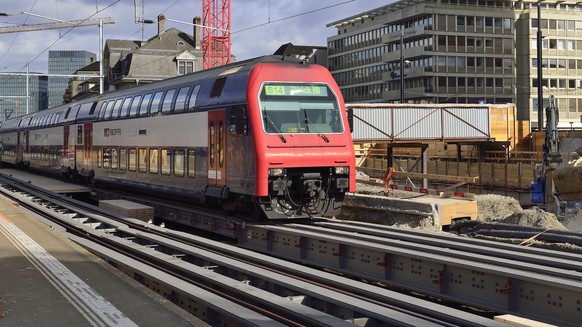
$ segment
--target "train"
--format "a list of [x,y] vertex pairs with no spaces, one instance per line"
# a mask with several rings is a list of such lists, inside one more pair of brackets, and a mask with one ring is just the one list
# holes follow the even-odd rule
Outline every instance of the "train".
[[58,174],[72,179],[169,198],[176,198],[220,208],[225,211],[247,213],[251,220],[266,220],[320,217],[332,217],[339,214],[346,192],[355,192],[355,157],[350,128],[350,123],[339,87],[325,67],[284,56],[269,55],[175,77],[149,84],[103,94],[4,121],[0,126],[0,159],[2,163],[49,174]]

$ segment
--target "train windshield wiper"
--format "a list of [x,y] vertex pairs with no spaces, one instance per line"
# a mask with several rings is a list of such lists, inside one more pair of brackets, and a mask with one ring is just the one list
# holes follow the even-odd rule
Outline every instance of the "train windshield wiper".
[[[317,134],[319,136],[327,143],[331,142],[330,141],[326,135],[318,131],[313,124],[313,122],[308,118],[306,109],[305,111],[304,109],[304,115],[305,119],[304,122],[307,128],[308,132],[312,128]],[[309,125],[310,122],[313,125]]]
[[282,133],[276,125],[271,119],[268,115],[266,110],[265,108],[263,109],[264,115],[264,120],[270,124],[275,130],[282,141],[283,143],[287,143],[287,141],[285,137],[284,137]]

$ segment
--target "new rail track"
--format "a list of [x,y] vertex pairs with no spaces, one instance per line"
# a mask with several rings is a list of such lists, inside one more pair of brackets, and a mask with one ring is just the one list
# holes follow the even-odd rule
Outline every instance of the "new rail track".
[[2,193],[66,231],[71,239],[100,256],[113,265],[188,311],[213,325],[232,326],[238,325],[259,326],[276,326],[280,325],[301,326],[391,326],[497,326],[504,325],[488,318],[387,290],[383,288],[333,274],[212,240],[143,223],[37,188],[29,184],[1,177]]
[[295,224],[282,226],[270,225],[247,225],[245,234],[240,242],[244,247],[286,259],[332,270],[340,274],[413,291],[443,299],[488,310],[515,315],[562,326],[578,326],[582,309],[582,256],[578,254],[515,245],[444,234],[438,234],[413,230],[402,230],[379,225],[359,222],[328,220],[309,225]]

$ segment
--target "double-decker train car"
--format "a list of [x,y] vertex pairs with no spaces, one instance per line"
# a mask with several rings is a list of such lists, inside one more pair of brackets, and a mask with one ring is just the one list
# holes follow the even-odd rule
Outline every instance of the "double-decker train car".
[[355,159],[348,119],[340,90],[325,67],[278,56],[265,56],[125,90],[105,94],[5,121],[0,126],[1,161],[44,172],[65,174],[71,178],[163,196],[219,206],[226,210],[252,213],[255,218],[278,219],[337,215],[346,192],[355,192]]

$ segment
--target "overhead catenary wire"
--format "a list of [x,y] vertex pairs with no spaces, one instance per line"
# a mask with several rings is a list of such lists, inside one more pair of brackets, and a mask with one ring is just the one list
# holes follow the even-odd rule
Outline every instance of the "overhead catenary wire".
[[298,17],[305,15],[310,14],[328,9],[356,1],[357,0],[348,0],[340,3],[327,6],[297,14],[285,17],[279,19],[271,20],[270,13],[270,3],[269,6],[269,15],[268,22],[256,25],[249,27],[236,31],[231,32],[231,34],[234,34],[242,32],[274,23]]

